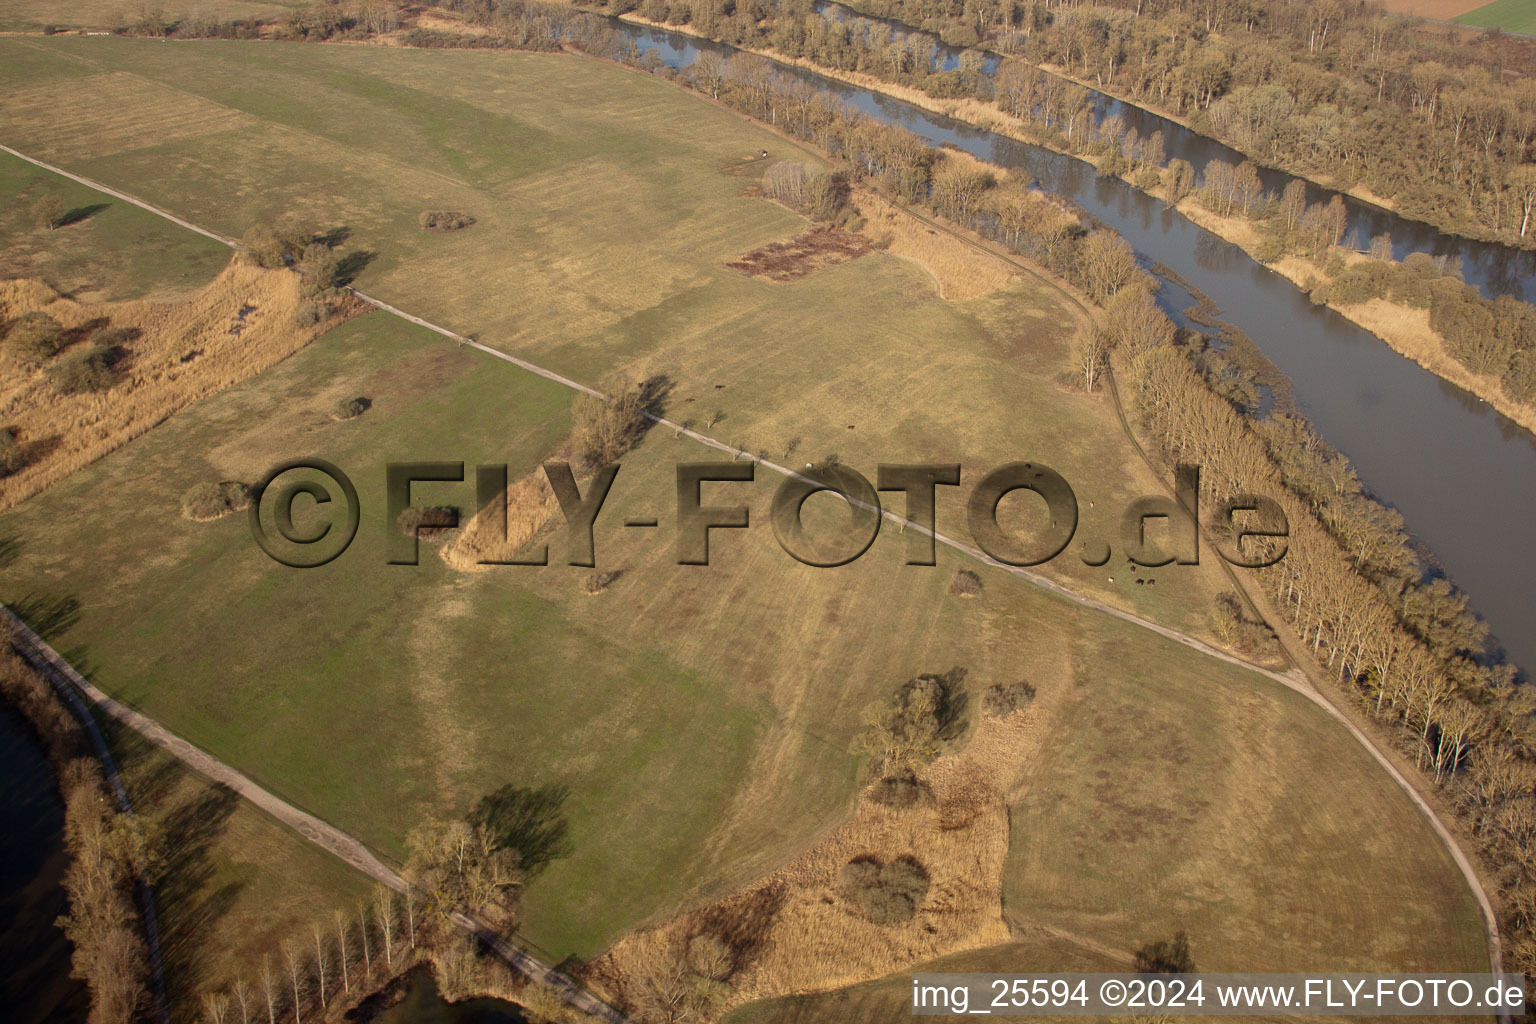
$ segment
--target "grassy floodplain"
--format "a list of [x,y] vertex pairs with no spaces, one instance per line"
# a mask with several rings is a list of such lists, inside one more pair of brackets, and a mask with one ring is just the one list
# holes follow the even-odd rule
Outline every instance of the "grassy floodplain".
[[[383,565],[382,464],[410,458],[500,462],[526,473],[567,431],[569,391],[380,313],[332,332],[280,366],[195,406],[1,519],[20,552],[0,577],[0,599],[78,600],[79,620],[57,643],[100,683],[293,800],[395,857],[412,822],[506,784],[559,788],[571,848],[536,876],[525,899],[524,932],[552,954],[594,955],[624,931],[746,882],[807,845],[844,813],[857,785],[849,744],[862,706],[913,674],[966,667],[973,690],[1024,677],[1037,685],[1049,741],[1030,782],[1011,795],[1015,833],[1003,884],[1013,928],[1059,934],[1118,956],[1181,927],[1195,936],[1203,967],[1479,966],[1484,961],[1472,896],[1416,811],[1345,734],[1299,697],[1264,679],[984,568],[981,598],[950,598],[951,554],[936,569],[901,566],[905,539],[888,533],[853,566],[821,571],[793,563],[764,528],[773,480],[708,492],[705,500],[749,500],[758,529],[716,536],[716,565],[677,567],[670,544],[673,463],[715,454],[655,431],[625,461],[597,538],[600,566],[624,570],[606,594],[586,596],[580,568],[449,570],[428,549],[415,569]],[[400,306],[591,384],[616,371],[669,376],[668,413],[701,421],[722,413],[713,434],[780,459],[793,438],[807,460],[831,453],[872,474],[875,461],[963,461],[970,479],[1013,457],[1046,460],[1079,487],[1085,533],[1105,537],[1128,497],[1155,489],[1103,403],[1056,389],[1072,315],[1053,292],[1021,280],[986,298],[944,303],[920,267],[873,254],[786,286],[743,277],[722,262],[803,228],[800,218],[747,193],[740,161],[760,148],[791,156],[787,143],[659,80],[577,57],[236,43],[55,39],[0,40],[0,114],[8,142],[230,235],[295,208],[348,232],[342,249],[369,255],[357,284]],[[200,525],[179,517],[178,495],[203,480],[249,479],[298,454],[326,457],[351,473],[363,497],[363,531],[348,554],[320,570],[287,571],[259,555],[240,516]],[[1166,573],[1150,588],[1065,559],[1052,569],[1068,581],[1177,627],[1201,630],[1217,583],[1205,572]],[[422,209],[464,209],[479,223],[449,236],[418,231]],[[326,410],[353,394],[375,403],[359,420],[334,422]],[[469,484],[421,487],[423,501],[468,503]],[[621,516],[653,514],[660,531],[623,530]]]

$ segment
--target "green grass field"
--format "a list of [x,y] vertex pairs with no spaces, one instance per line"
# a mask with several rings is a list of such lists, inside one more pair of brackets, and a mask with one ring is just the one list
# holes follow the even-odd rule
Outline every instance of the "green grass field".
[[1485,28],[1499,28],[1505,31],[1536,36],[1536,5],[1529,0],[1493,0],[1495,1],[1458,17],[1456,21],[1469,25]]
[[147,5],[126,0],[85,0],[62,7],[47,0],[0,0],[0,31],[37,32],[50,25],[59,28],[95,30],[113,29],[135,23],[146,9],[160,12],[171,24],[194,14],[223,21],[247,19],[277,20],[301,4],[294,0],[177,0],[162,4]]
[[[844,815],[857,785],[849,744],[863,705],[914,674],[965,666],[972,689],[1024,677],[1059,696],[1036,779],[1015,796],[1013,850],[1005,884],[1013,927],[1071,934],[1120,954],[1182,926],[1223,962],[1273,970],[1317,964],[1478,966],[1483,958],[1472,897],[1418,813],[1344,733],[1297,696],[1249,673],[986,568],[979,600],[946,595],[958,557],[945,552],[937,568],[903,567],[905,539],[887,531],[862,560],[837,571],[801,567],[778,549],[764,520],[774,481],[708,490],[705,500],[749,500],[757,529],[716,535],[711,567],[677,567],[669,540],[675,462],[719,455],[657,431],[625,459],[598,533],[599,566],[624,572],[608,593],[587,597],[578,567],[452,572],[428,550],[417,568],[383,565],[382,464],[407,458],[505,462],[526,473],[568,430],[569,391],[378,313],[332,332],[279,367],[203,402],[0,519],[19,555],[0,575],[0,599],[79,602],[79,620],[58,642],[99,683],[293,800],[395,857],[412,822],[506,784],[557,788],[571,848],[536,875],[524,900],[523,932],[551,954],[594,955],[625,931],[750,881],[805,847]],[[875,254],[786,286],[742,277],[720,263],[804,226],[798,217],[747,194],[733,167],[759,147],[788,156],[787,144],[658,80],[576,57],[256,44],[0,39],[0,109],[16,145],[229,234],[296,207],[349,232],[343,250],[372,254],[357,283],[394,303],[592,384],[614,371],[670,377],[669,415],[701,421],[721,411],[715,435],[780,459],[792,438],[806,461],[832,453],[872,475],[875,461],[964,461],[969,480],[1009,458],[1046,460],[1079,487],[1085,535],[1105,537],[1130,496],[1154,491],[1105,404],[1056,390],[1070,316],[1051,292],[1020,283],[985,299],[945,304],[918,267]],[[279,459],[326,457],[353,475],[363,499],[363,530],[348,553],[321,570],[283,570],[256,551],[242,516],[196,525],[177,514],[178,495],[201,480],[254,479]],[[1208,572],[1161,572],[1157,587],[1136,587],[1066,558],[1053,572],[1151,617],[1200,630],[1216,585]],[[422,234],[413,224],[421,209],[464,209],[480,222],[453,235]],[[325,411],[352,394],[375,402],[360,419],[338,424]],[[421,501],[468,503],[471,484],[419,487]],[[659,515],[660,531],[624,530],[629,515]],[[955,496],[946,497],[940,523],[961,533]],[[1085,896],[1065,900],[1076,864]]]
[[329,929],[333,910],[355,914],[357,904],[371,896],[370,880],[229,792],[216,787],[134,733],[109,728],[110,740],[137,812],[149,822],[164,854],[154,873],[156,908],[173,1018],[182,1022],[202,1019],[201,994],[224,987],[237,978],[253,979],[264,954],[275,955],[283,940],[304,937],[316,922]]
[[[83,301],[109,301],[139,298],[152,293],[189,289],[205,284],[229,262],[231,252],[225,246],[179,227],[159,217],[0,152],[0,193],[6,200],[0,207],[0,278],[37,277],[61,293]],[[29,211],[40,198],[51,193],[65,204],[67,224],[52,231],[37,227]]]

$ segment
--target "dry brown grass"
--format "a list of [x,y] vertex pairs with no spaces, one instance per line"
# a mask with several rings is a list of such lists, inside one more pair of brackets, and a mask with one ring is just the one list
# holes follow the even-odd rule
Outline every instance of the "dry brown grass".
[[935,229],[872,193],[860,191],[856,200],[859,211],[865,222],[862,232],[894,255],[917,262],[933,277],[941,297],[953,301],[982,297],[1002,288],[1015,276],[1004,262],[967,244],[949,232]]
[[826,225],[817,225],[787,241],[771,243],[729,261],[725,265],[753,276],[779,282],[794,281],[823,269],[853,260],[869,252],[872,247],[865,237]]
[[232,264],[204,289],[181,301],[86,304],[63,298],[43,283],[31,279],[0,282],[0,318],[10,319],[29,311],[43,311],[64,326],[70,346],[87,344],[96,327],[126,328],[137,332],[115,370],[121,378],[106,392],[58,395],[44,370],[22,366],[8,353],[0,353],[0,374],[7,383],[0,393],[0,426],[12,428],[26,451],[27,465],[0,481],[0,510],[14,506],[153,427],[181,408],[248,378],[286,358],[337,323],[361,311],[361,304],[349,299],[328,319],[307,328],[296,324],[293,314],[302,302],[298,275]]
[[559,504],[541,467],[512,483],[506,493],[506,532],[504,541],[495,519],[502,511],[498,506],[476,511],[475,515],[462,525],[454,539],[444,545],[440,555],[447,564],[460,571],[474,571],[486,568],[485,561],[505,561],[511,558],[539,532],[559,510]]
[[[885,974],[934,957],[1008,941],[1010,934],[1002,908],[1001,879],[1009,841],[1007,798],[1022,779],[1043,734],[1039,716],[1021,712],[999,720],[977,715],[964,748],[929,765],[920,778],[933,798],[902,809],[862,799],[848,820],[798,858],[746,889],[621,941],[592,968],[596,979],[616,992],[627,992],[644,969],[696,934],[712,934],[725,939],[736,955],[729,996],[715,1011],[771,996],[832,989]],[[932,885],[913,919],[889,927],[868,923],[839,891],[839,873],[851,859],[871,855],[884,862],[911,856],[927,870]]]

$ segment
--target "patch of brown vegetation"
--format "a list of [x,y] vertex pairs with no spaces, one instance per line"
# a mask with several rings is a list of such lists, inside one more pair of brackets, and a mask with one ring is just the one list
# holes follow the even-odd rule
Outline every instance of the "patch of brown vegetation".
[[853,260],[869,252],[873,247],[868,238],[841,229],[819,225],[787,241],[773,243],[748,253],[724,265],[754,276],[778,282],[797,280],[822,269]]
[[865,222],[861,230],[874,244],[897,256],[916,262],[933,277],[941,298],[954,301],[981,297],[1000,289],[1016,276],[1002,260],[969,245],[949,232],[934,228],[880,197],[861,191],[856,198],[856,205]]
[[[733,953],[728,995],[712,1011],[722,1013],[731,1006],[780,995],[832,989],[891,973],[905,966],[955,952],[1007,942],[1010,934],[1002,908],[1001,877],[1010,837],[1006,799],[1021,780],[1040,739],[1039,716],[1019,714],[1004,719],[976,718],[966,747],[931,764],[919,781],[930,797],[905,803],[862,799],[849,819],[798,859],[746,889],[659,926],[625,938],[591,968],[592,978],[615,992],[632,996],[658,963],[701,934],[722,939]],[[912,919],[885,926],[869,922],[841,891],[840,877],[847,863],[863,856],[887,862],[910,857],[924,868],[932,883]]]
[[23,366],[8,352],[0,352],[0,426],[13,429],[24,450],[26,463],[20,470],[0,480],[0,509],[12,507],[138,436],[190,403],[240,382],[280,362],[335,325],[366,310],[366,306],[351,297],[333,301],[330,315],[311,325],[301,325],[294,316],[304,302],[299,276],[288,271],[260,269],[233,263],[205,288],[184,300],[85,304],[61,297],[45,284],[31,279],[0,282],[0,318],[9,321],[27,312],[42,311],[64,326],[66,347],[48,365],[88,343],[97,329],[112,327],[134,332],[113,372],[120,378],[109,390],[68,395],[56,393],[45,368]]
[[[514,481],[505,493],[505,505],[495,504],[480,510],[466,522],[462,522],[457,534],[441,551],[442,558],[449,566],[462,571],[474,571],[486,568],[486,562],[508,561],[535,536],[558,511],[558,502],[542,468]],[[498,518],[505,514],[505,535],[501,530]]]

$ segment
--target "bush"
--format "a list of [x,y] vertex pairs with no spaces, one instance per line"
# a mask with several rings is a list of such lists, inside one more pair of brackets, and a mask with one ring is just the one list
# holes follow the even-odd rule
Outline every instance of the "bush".
[[987,689],[983,696],[983,710],[989,717],[1003,718],[1015,712],[1027,708],[1036,696],[1036,689],[1025,680],[1006,684],[995,684]]
[[418,226],[422,229],[443,232],[461,230],[475,223],[475,218],[462,212],[448,211],[423,211],[418,218]]
[[618,571],[595,572],[586,576],[583,582],[583,587],[586,594],[594,596],[603,592],[622,574]]
[[1248,617],[1238,596],[1234,591],[1224,591],[1217,596],[1211,616],[1212,630],[1223,642],[1243,652],[1256,655],[1268,653],[1275,641],[1275,635],[1266,624]]
[[647,410],[654,401],[657,383],[649,381],[637,384],[617,380],[608,386],[608,395],[598,396],[583,393],[578,395],[573,406],[574,423],[572,437],[577,454],[586,466],[595,468],[607,465],[617,460],[635,443],[648,427]]
[[1181,931],[1176,934],[1172,940],[1160,940],[1148,944],[1137,951],[1134,957],[1134,969],[1139,973],[1192,973],[1195,969],[1187,934]]
[[24,453],[12,430],[8,428],[0,428],[0,477],[11,475],[21,469],[25,462]]
[[61,344],[62,328],[58,322],[46,314],[39,312],[29,312],[13,320],[6,337],[6,348],[19,361],[28,365],[39,365],[56,354]]
[[869,798],[874,802],[883,806],[898,808],[912,807],[927,796],[926,788],[914,777],[903,775],[883,778],[874,784],[869,791]]
[[840,872],[839,885],[841,893],[868,922],[888,927],[909,920],[916,914],[930,887],[928,873],[920,863],[911,857],[901,857],[883,865],[873,856],[862,856],[848,862]]
[[864,728],[855,741],[855,750],[873,755],[875,768],[884,774],[896,776],[913,775],[940,755],[942,747],[963,732],[967,698],[962,688],[966,670],[958,666],[943,674],[923,674],[901,685],[888,699],[871,703],[863,711]]
[[250,488],[243,483],[235,481],[224,481],[217,483],[205,483],[196,485],[184,493],[182,500],[182,509],[184,517],[200,522],[211,521],[233,512],[244,510],[250,504]]
[[303,302],[293,313],[293,320],[296,325],[302,328],[311,327],[320,322],[323,317],[323,308],[318,302]]
[[457,508],[448,506],[406,508],[397,519],[397,525],[401,532],[407,536],[414,536],[424,541],[435,542],[441,540],[458,527],[459,519],[459,512]]
[[112,367],[120,359],[116,347],[93,343],[88,349],[71,354],[49,370],[55,392],[66,395],[108,390],[116,380]]
[[[978,574],[968,569],[956,570],[949,589],[951,595],[963,597],[974,597],[982,592],[982,583]],[[1076,379],[1075,374],[1072,379]]]
[[371,407],[371,401],[363,396],[338,400],[333,406],[331,412],[333,418],[340,421],[350,420],[361,415]]
[[1518,352],[1510,361],[1503,377],[1503,381],[1506,392],[1514,399],[1521,402],[1536,402],[1536,349]]

